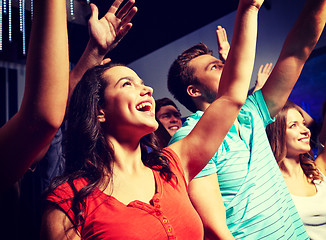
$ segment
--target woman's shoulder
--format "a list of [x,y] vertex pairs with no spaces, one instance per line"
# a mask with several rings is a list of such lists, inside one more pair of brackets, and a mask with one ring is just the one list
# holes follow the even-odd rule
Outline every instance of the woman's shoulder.
[[169,147],[166,147],[162,149],[162,154],[166,157],[167,157],[168,160],[171,167],[176,168],[180,168],[180,166],[182,170],[180,159],[178,155]]
[[166,158],[167,156],[168,162],[169,164],[172,172],[178,177],[182,177],[186,183],[184,175],[185,177],[184,171],[182,166],[181,161],[178,155],[169,147],[164,147],[166,148],[162,149],[162,153]]

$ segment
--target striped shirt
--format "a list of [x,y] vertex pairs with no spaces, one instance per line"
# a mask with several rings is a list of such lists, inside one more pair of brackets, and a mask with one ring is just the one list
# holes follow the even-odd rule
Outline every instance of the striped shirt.
[[[270,147],[265,130],[266,126],[273,121],[270,116],[261,91],[257,91],[248,97],[238,116],[240,137],[233,125],[215,155],[201,172],[195,178],[217,173],[221,193],[226,211],[227,221],[228,228],[236,239],[309,239],[301,220],[295,207],[275,159]],[[188,135],[203,114],[202,110],[195,113],[188,117],[181,129],[178,130],[171,139],[170,144],[179,140]]]

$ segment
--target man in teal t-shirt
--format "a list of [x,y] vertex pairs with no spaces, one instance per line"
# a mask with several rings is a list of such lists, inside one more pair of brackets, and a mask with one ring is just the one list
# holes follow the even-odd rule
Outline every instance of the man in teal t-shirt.
[[[278,113],[287,100],[289,95],[301,72],[303,66],[319,38],[324,28],[326,16],[326,0],[315,1],[307,0],[305,7],[288,35],[278,60],[271,74],[262,89],[249,96],[238,117],[215,155],[204,169],[190,182],[188,191],[193,204],[200,215],[205,227],[205,235],[212,238],[235,239],[309,239],[295,207],[270,147],[265,131],[266,126],[273,121],[273,117]],[[177,141],[186,136],[196,124],[206,109],[218,95],[219,82],[224,66],[223,61],[213,57],[211,52],[204,44],[200,43],[185,51],[176,59],[169,70],[168,83],[169,90],[177,100],[194,113],[187,119],[182,128],[177,131],[171,139],[170,143]]]

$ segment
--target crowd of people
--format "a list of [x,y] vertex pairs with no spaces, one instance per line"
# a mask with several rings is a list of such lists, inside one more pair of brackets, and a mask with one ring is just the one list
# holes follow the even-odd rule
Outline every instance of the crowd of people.
[[[167,85],[174,98],[193,113],[183,121],[176,103],[167,98],[154,101],[152,88],[146,85],[133,69],[105,57],[132,28],[131,21],[138,10],[134,0],[115,0],[105,15],[99,19],[97,6],[90,4],[92,12],[89,22],[90,39],[82,56],[74,68],[69,72],[69,59],[65,0],[34,0],[34,16],[26,67],[26,86],[21,106],[17,114],[0,128],[0,150],[2,154],[0,170],[0,198],[5,220],[1,225],[5,239],[130,239],[326,239],[326,156],[323,148],[315,160],[311,154],[310,132],[307,126],[307,114],[288,99],[306,61],[318,41],[326,23],[326,0],[308,0],[286,39],[275,67],[270,63],[260,67],[255,87],[249,91],[256,50],[258,14],[264,0],[239,0],[231,45],[227,39],[226,30],[219,25],[216,31],[219,58],[214,57],[212,51],[202,42],[187,49],[178,56],[169,69]],[[35,222],[27,213],[23,221],[17,219],[19,213],[13,213],[20,192],[32,192],[35,201],[31,209],[37,212]],[[38,173],[37,182],[42,182],[36,191],[25,175]],[[319,146],[325,146],[326,119],[324,110],[324,120],[319,137]],[[25,229],[19,233],[15,229]]]

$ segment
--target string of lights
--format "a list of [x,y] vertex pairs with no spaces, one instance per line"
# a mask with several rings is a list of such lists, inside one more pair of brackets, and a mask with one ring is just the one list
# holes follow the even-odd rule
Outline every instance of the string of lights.
[[22,2],[22,12],[21,17],[22,27],[22,31],[23,47],[23,55],[26,55],[26,32],[25,11],[25,0],[21,0]]
[[21,0],[19,0],[19,16],[20,20],[19,18],[20,22],[19,20],[20,24],[20,32],[24,31],[23,30],[23,16],[25,13],[23,11],[23,1]]
[[3,26],[2,28],[3,24],[2,22],[3,16],[2,18],[3,12],[3,4],[2,0],[0,0],[0,51],[4,50],[3,49]]
[[8,33],[9,42],[12,42],[12,4],[10,0],[9,0],[8,5],[8,20],[9,20],[8,25],[8,29],[9,35]]
[[[26,56],[26,21],[33,21],[33,0],[0,0],[0,52],[4,51],[3,46],[3,37],[8,36],[8,40],[5,41],[13,42],[13,25],[12,27],[13,21],[12,5],[18,7],[19,15],[19,30],[21,34],[22,38],[22,54]],[[68,11],[72,20],[76,18],[75,17],[74,0],[67,0],[70,8]],[[4,18],[5,16],[8,22],[8,28],[5,30],[8,31],[8,35],[3,32],[4,30],[3,23],[4,25]],[[30,8],[30,19],[26,19],[26,4],[29,4]],[[77,0],[83,2],[90,5],[90,0]]]
[[70,0],[70,14],[72,18],[74,15],[74,5],[73,0]]

